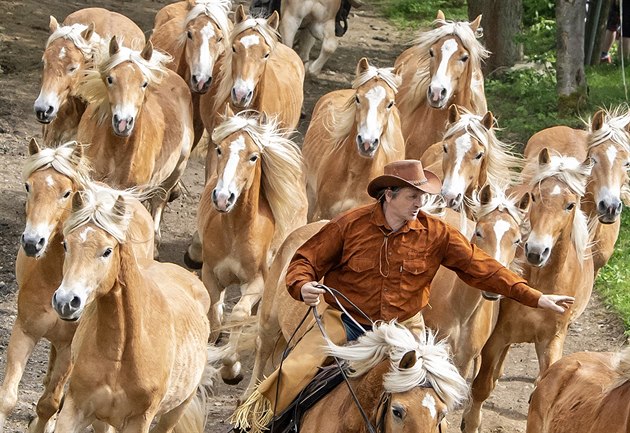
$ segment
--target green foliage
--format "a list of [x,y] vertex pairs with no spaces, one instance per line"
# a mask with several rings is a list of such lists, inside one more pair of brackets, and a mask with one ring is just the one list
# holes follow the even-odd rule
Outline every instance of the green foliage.
[[454,21],[468,20],[467,15],[467,11],[466,0],[434,0],[430,1],[422,0],[381,0],[376,3],[381,9],[385,15],[401,27],[409,27],[416,28],[422,26],[429,26],[435,18],[438,10],[442,10],[448,20],[456,20]]
[[532,26],[541,20],[548,19],[553,19],[555,16],[555,1],[551,0],[523,0],[523,22],[525,27],[529,27]]
[[533,61],[549,61],[555,64],[556,58],[556,20],[537,15],[532,25],[525,27],[523,33],[517,37],[517,42],[522,43],[526,59]]

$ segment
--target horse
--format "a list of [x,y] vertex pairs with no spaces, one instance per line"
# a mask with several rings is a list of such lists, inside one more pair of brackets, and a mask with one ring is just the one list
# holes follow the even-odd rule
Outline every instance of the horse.
[[[478,368],[481,351],[495,326],[499,308],[497,295],[472,288],[459,278],[454,272],[441,268],[436,275],[431,286],[430,308],[424,309],[423,314],[427,326],[436,330],[438,336],[447,340],[453,354],[453,361],[462,376],[469,377],[473,362]],[[514,198],[506,197],[502,190],[495,191],[489,184],[481,189],[478,201],[474,207],[476,223],[471,243],[484,251],[506,267],[510,267],[514,260],[521,240],[521,228],[529,202],[529,194],[525,194],[518,203]],[[479,369],[475,367],[473,377]]]
[[552,365],[538,383],[531,397],[527,422],[527,433],[562,433],[576,431],[587,433],[605,432],[610,433],[627,433],[630,429],[630,349],[626,349],[618,353],[579,352],[566,356]]
[[488,112],[482,116],[476,115],[457,105],[450,105],[448,112],[448,124],[442,141],[434,144],[422,155],[421,160],[426,168],[443,179],[442,196],[450,208],[457,210],[466,210],[466,214],[474,220],[474,213],[469,205],[474,200],[474,196],[485,185],[491,185],[496,189],[520,183],[519,173],[523,165],[523,160],[511,151],[511,146],[499,140],[496,136],[494,127],[495,123],[492,113]]
[[472,22],[447,22],[443,14],[440,10],[434,23],[435,29],[422,33],[416,40],[414,46],[404,51],[395,61],[395,70],[402,78],[402,83],[397,94],[396,102],[400,111],[403,134],[406,142],[406,158],[419,159],[429,146],[441,140],[448,115],[446,108],[452,104],[456,104],[465,108],[474,114],[482,115],[487,112],[481,63],[490,54],[476,39],[476,34],[480,29],[481,15]]
[[[296,129],[300,118],[303,101],[304,66],[296,53],[285,45],[279,43],[277,29],[279,22],[277,11],[267,19],[248,17],[240,4],[235,12],[234,27],[229,36],[229,46],[222,65],[216,94],[208,93],[201,97],[200,109],[204,125],[207,131],[211,132],[219,121],[218,116],[223,113],[227,103],[234,112],[250,109],[276,116],[283,128]],[[209,174],[213,172],[214,163],[207,162]],[[208,152],[209,158],[213,157],[213,152]]]
[[[361,7],[361,3],[355,0],[319,0],[308,2],[297,0],[286,0],[281,2],[281,20],[279,28],[283,43],[289,47],[293,47],[296,34],[300,29],[299,55],[304,63],[308,74],[312,76],[318,75],[327,61],[334,53],[338,47],[337,37],[342,36],[346,29],[341,28],[342,33],[338,35],[336,29],[337,17],[343,2],[349,12],[350,6]],[[310,52],[317,39],[322,42],[319,57],[312,63],[309,58]]]
[[[75,142],[64,143],[56,148],[41,148],[33,138],[28,147],[30,156],[25,163],[22,176],[27,194],[26,207],[26,226],[20,240],[21,244],[16,261],[16,278],[18,286],[17,317],[12,329],[6,354],[6,370],[0,392],[0,430],[2,432],[6,418],[15,406],[18,396],[18,387],[26,364],[36,344],[44,337],[51,343],[48,369],[44,383],[44,391],[37,404],[37,417],[31,425],[30,431],[40,433],[44,432],[47,422],[58,410],[64,386],[71,368],[70,355],[70,346],[77,324],[59,319],[52,309],[50,299],[61,282],[64,260],[62,228],[69,215],[72,195],[79,189],[105,189],[89,181],[89,169],[84,158],[82,146]],[[153,231],[151,217],[141,203],[126,192],[124,197],[129,201],[133,215],[130,228],[133,232],[132,246],[138,257],[153,257]]]
[[109,38],[115,35],[122,39],[130,46],[140,41],[144,42],[144,35],[141,29],[126,16],[100,8],[85,8],[68,15],[61,26],[54,17],[50,17],[49,29],[51,33],[47,41],[43,56],[42,83],[39,94],[34,104],[34,109],[38,122],[43,123],[43,137],[45,145],[55,145],[76,139],[79,122],[87,104],[75,93],[85,71],[91,69],[99,60],[100,53]]
[[231,0],[191,0],[167,5],[164,9],[170,10],[166,14],[169,20],[162,22],[164,18],[160,18],[159,24],[154,27],[153,33],[150,39],[155,48],[167,53],[174,59],[167,65],[171,70],[177,73],[187,82],[192,93],[193,107],[194,112],[193,116],[195,131],[194,146],[198,143],[203,133],[204,128],[199,109],[200,95],[208,92],[212,84],[218,81],[212,79],[219,74],[220,60],[230,48],[228,44],[228,36],[231,30],[231,23],[227,16],[231,5]]
[[153,49],[149,41],[140,52],[119,45],[115,36],[110,42],[109,55],[94,71],[90,71],[78,91],[90,104],[79,124],[79,137],[81,141],[91,143],[87,150],[93,169],[93,177],[116,187],[128,188],[137,186],[162,189],[150,198],[150,208],[154,221],[156,252],[161,240],[160,224],[163,210],[172,191],[186,167],[193,143],[192,103],[189,90],[182,78],[163,66],[169,57]]
[[563,126],[548,128],[535,134],[530,138],[525,149],[525,155],[534,154],[546,146],[554,150],[557,154],[583,160],[588,157],[593,163],[593,167],[582,202],[582,208],[594,226],[593,241],[593,258],[595,275],[606,264],[612,255],[620,228],[620,216],[623,206],[623,201],[628,201],[628,171],[630,167],[630,137],[626,129],[630,121],[630,113],[619,108],[611,110],[599,110],[594,114],[588,131],[577,130]]
[[348,387],[342,384],[338,386],[306,412],[302,421],[300,431],[305,433],[320,432],[364,432],[367,427],[359,411],[359,405],[367,416],[370,424],[382,433],[401,432],[441,432],[445,427],[447,414],[467,398],[468,386],[449,358],[448,346],[444,341],[436,342],[433,334],[430,330],[418,340],[416,335],[406,328],[394,322],[376,324],[373,331],[368,331],[353,344],[346,346],[337,346],[329,342],[324,351],[348,363],[350,383],[358,401],[357,406]]
[[367,183],[382,172],[384,166],[392,161],[404,159],[404,143],[401,131],[399,114],[394,101],[400,78],[393,74],[391,68],[377,68],[368,64],[367,58],[362,58],[358,63],[352,89],[336,90],[321,97],[314,109],[312,118],[304,140],[303,151],[309,200],[309,221],[331,218],[342,212],[372,200],[367,193]]
[[216,146],[217,167],[215,176],[208,181],[200,199],[197,228],[202,240],[203,261],[201,277],[211,297],[210,321],[212,329],[211,341],[217,340],[223,317],[225,289],[231,284],[239,284],[242,295],[232,311],[227,323],[233,325],[221,373],[223,380],[230,384],[242,380],[237,352],[240,329],[236,324],[244,322],[251,314],[251,309],[259,301],[263,291],[263,284],[272,258],[287,233],[306,222],[307,204],[302,171],[302,158],[298,147],[278,129],[278,121],[247,111],[235,115],[228,111],[226,120],[213,131],[212,139]]
[[530,228],[523,250],[525,261],[523,273],[529,285],[545,293],[570,295],[576,299],[574,303],[563,315],[539,309],[529,308],[507,298],[501,299],[498,321],[481,354],[481,368],[472,385],[472,401],[464,413],[461,430],[466,433],[477,432],[481,421],[481,406],[491,393],[501,374],[504,360],[512,343],[534,342],[539,364],[539,377],[556,361],[560,359],[569,324],[581,315],[589,301],[593,285],[593,263],[589,243],[590,237],[586,215],[580,210],[580,201],[584,195],[591,166],[588,160],[582,163],[573,158],[552,158],[546,148],[540,152],[538,159],[538,169],[530,181],[531,203],[529,213]]
[[205,417],[205,395],[196,391],[207,384],[203,374],[206,367],[209,326],[206,314],[209,304],[209,298],[202,284],[195,275],[176,265],[136,257],[128,242],[129,211],[123,197],[102,196],[88,190],[72,197],[72,212],[63,229],[65,254],[63,280],[52,296],[53,309],[62,320],[78,322],[72,350],[73,367],[63,405],[57,419],[56,431],[80,431],[92,422],[107,423],[122,432],[148,432],[154,417],[160,417],[153,431],[170,432],[181,420],[192,426],[191,431],[203,433]]

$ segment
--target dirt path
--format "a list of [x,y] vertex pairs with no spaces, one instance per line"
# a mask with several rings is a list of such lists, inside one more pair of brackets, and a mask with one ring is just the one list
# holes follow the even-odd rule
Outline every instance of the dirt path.
[[[164,4],[147,0],[122,1],[118,0],[82,1],[48,0],[44,2],[3,0],[0,4],[0,96],[0,182],[0,367],[4,373],[9,334],[16,315],[16,285],[14,275],[14,261],[24,222],[23,204],[25,196],[20,179],[21,167],[25,158],[28,138],[41,135],[32,111],[32,104],[38,92],[41,53],[48,34],[48,16],[52,14],[61,21],[68,13],[83,7],[100,6],[121,12],[134,20],[146,31],[150,30],[155,12]],[[414,34],[398,32],[370,8],[351,15],[349,33],[339,41],[341,45],[317,82],[308,81],[305,86],[305,110],[309,115],[316,100],[324,93],[350,85],[358,59],[365,56],[380,67],[390,65]],[[517,345],[509,355],[504,376],[486,406],[483,432],[524,432],[528,399],[537,370],[536,354],[532,345]],[[203,167],[198,161],[191,161],[184,177],[188,194],[171,204],[164,217],[162,259],[182,264],[182,255],[194,227],[197,204],[202,189]],[[586,350],[597,351],[618,349],[624,341],[620,322],[607,311],[595,296],[586,312],[571,328],[564,353]],[[47,346],[41,343],[28,365],[20,390],[20,402],[7,423],[7,431],[24,431],[41,389],[41,382],[46,370]],[[220,386],[218,393],[210,402],[207,432],[225,432],[228,427],[223,420],[231,413],[236,399],[244,385],[236,387]],[[458,429],[459,418],[455,414],[449,418],[452,432]],[[300,126],[301,135],[305,132],[308,116]]]

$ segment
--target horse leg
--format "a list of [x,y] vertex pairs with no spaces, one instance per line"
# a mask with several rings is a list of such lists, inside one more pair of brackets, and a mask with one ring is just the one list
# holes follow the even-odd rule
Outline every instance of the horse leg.
[[29,426],[30,433],[43,433],[50,419],[56,414],[59,409],[64,387],[70,374],[72,367],[70,344],[69,343],[58,348],[51,347],[51,357],[49,361],[49,376],[43,393],[38,402],[36,407],[37,417]]
[[335,23],[333,19],[323,24],[314,24],[311,28],[315,38],[322,40],[322,47],[318,58],[313,63],[309,62],[306,66],[309,75],[318,75],[327,61],[337,49],[338,43],[335,33]]
[[302,21],[303,17],[295,16],[288,14],[282,16],[279,27],[279,32],[282,38],[283,43],[290,48],[293,48],[293,46],[296,34]]
[[478,374],[473,381],[471,392],[471,400],[464,412],[461,424],[461,431],[465,433],[478,433],[482,418],[481,409],[484,402],[488,398],[495,387],[502,370],[503,363],[510,347],[509,341],[500,334],[493,333],[483,349],[481,356],[481,366]]
[[196,230],[193,235],[191,242],[186,251],[184,257],[184,261],[187,267],[194,269],[200,269],[202,265],[203,261],[202,246],[201,238],[197,230]]
[[241,286],[241,297],[235,306],[234,306],[229,318],[230,328],[230,335],[227,347],[227,354],[222,360],[221,375],[224,382],[230,384],[236,384],[242,380],[241,366],[239,352],[239,342],[242,331],[242,325],[251,315],[252,308],[261,298],[264,288],[264,282],[262,274],[257,274],[253,280],[248,283]]
[[127,419],[125,425],[120,431],[120,433],[148,433],[151,423],[156,415],[150,414],[144,413],[144,414],[137,416],[132,417]]
[[308,62],[310,58],[310,53],[316,41],[315,37],[311,34],[310,29],[306,28],[301,30],[299,34],[299,55],[301,59],[304,63]]
[[541,377],[551,365],[562,357],[563,348],[566,335],[566,331],[561,333],[557,333],[550,341],[536,341],[535,344],[539,365],[539,372],[534,384],[537,384]]
[[106,423],[101,421],[95,420],[92,424],[93,429],[95,433],[115,433],[115,429],[113,427]]
[[62,433],[79,433],[89,425],[96,420],[93,414],[87,414],[77,405],[73,396],[67,394],[64,400],[63,407],[58,415],[55,427],[55,432]]
[[[163,414],[156,425],[149,431],[152,433],[171,433],[180,420],[191,406],[190,407],[191,400],[195,399],[196,391],[183,402],[181,404],[170,411]],[[201,427],[196,433],[203,433],[203,422],[205,417],[205,413],[195,415],[201,415],[194,418],[200,418],[200,423],[192,423],[191,427]],[[195,424],[202,424],[200,425],[193,425]]]
[[210,324],[211,333],[208,341],[215,344],[219,337],[223,320],[223,314],[225,290],[221,287],[219,285],[213,273],[207,265],[202,265],[202,280],[209,294],[211,302],[210,308],[208,312],[208,317]]
[[4,380],[0,389],[0,432],[2,431],[7,417],[14,408],[17,403],[18,397],[18,386],[23,375],[25,366],[34,348],[41,336],[34,337],[27,334],[23,328],[21,321],[17,320],[12,330],[8,346],[7,361]]

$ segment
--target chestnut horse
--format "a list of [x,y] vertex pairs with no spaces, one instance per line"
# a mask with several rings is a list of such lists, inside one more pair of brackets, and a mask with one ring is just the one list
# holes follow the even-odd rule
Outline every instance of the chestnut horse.
[[593,247],[594,273],[597,273],[608,261],[612,255],[619,233],[621,221],[620,216],[623,206],[623,200],[628,201],[628,176],[627,172],[630,168],[630,136],[626,130],[630,120],[630,112],[620,107],[613,110],[600,110],[594,114],[588,131],[575,130],[564,126],[548,128],[535,134],[530,138],[525,149],[525,156],[534,155],[544,147],[548,147],[560,155],[576,158],[581,161],[588,157],[594,163],[582,203],[582,208],[589,218],[590,223],[594,224]]
[[116,187],[128,188],[138,186],[161,189],[150,200],[150,208],[154,221],[156,248],[161,241],[160,224],[163,211],[170,193],[177,183],[185,168],[190,154],[193,142],[192,104],[189,90],[182,78],[163,66],[169,57],[153,49],[150,42],[139,52],[118,45],[116,36],[110,41],[109,56],[95,71],[90,71],[79,92],[90,104],[79,124],[79,137],[83,142],[92,143],[87,150],[93,169],[93,177]]
[[216,341],[223,318],[225,289],[232,284],[239,284],[242,293],[228,320],[228,325],[233,325],[221,372],[223,379],[229,383],[239,382],[242,378],[237,352],[240,329],[237,325],[249,317],[253,306],[258,303],[262,294],[264,281],[273,255],[289,232],[306,222],[307,201],[304,189],[301,154],[298,147],[278,130],[278,123],[274,120],[268,120],[265,115],[258,116],[246,111],[229,117],[213,131],[212,141],[217,144],[215,151],[217,162],[216,175],[207,182],[200,201],[197,228],[202,240],[203,258],[202,279],[211,297],[210,321],[213,332],[210,340]]
[[[18,386],[28,360],[38,341],[45,337],[51,344],[48,369],[44,383],[44,391],[37,404],[37,418],[29,430],[39,433],[43,432],[48,421],[58,410],[64,386],[71,368],[70,355],[70,346],[77,324],[61,320],[53,311],[50,300],[62,279],[62,269],[64,260],[62,227],[69,215],[71,198],[75,191],[86,189],[110,191],[88,180],[88,168],[82,155],[82,147],[75,142],[65,143],[56,148],[40,149],[34,138],[29,145],[29,156],[23,170],[23,180],[27,192],[26,209],[26,226],[21,238],[21,247],[16,258],[16,278],[18,286],[17,317],[12,330],[6,354],[6,369],[0,393],[0,431],[18,399]],[[151,217],[141,203],[130,194],[125,192],[125,198],[133,208],[133,216],[131,224],[134,235],[132,245],[138,257],[153,257],[153,231]],[[116,198],[121,193],[113,190]]]
[[563,314],[530,308],[506,298],[501,300],[498,321],[481,354],[481,368],[472,385],[472,400],[465,412],[462,422],[462,432],[478,432],[481,421],[481,407],[494,388],[502,372],[503,363],[512,343],[534,342],[539,364],[539,377],[556,361],[561,358],[564,342],[569,324],[581,315],[589,301],[593,285],[593,262],[589,244],[590,240],[586,215],[580,210],[580,201],[584,195],[591,167],[589,162],[580,163],[574,158],[551,158],[546,148],[539,153],[538,169],[530,180],[531,200],[529,215],[530,230],[524,245],[524,254],[527,261],[524,267],[524,275],[529,285],[545,293],[569,295],[575,297],[575,303]]
[[106,423],[123,432],[148,432],[154,417],[160,417],[153,431],[170,432],[182,419],[194,426],[191,431],[202,433],[205,419],[205,394],[197,395],[197,388],[204,384],[203,374],[206,367],[209,326],[206,314],[210,300],[201,282],[191,273],[176,265],[137,258],[129,244],[127,229],[130,215],[123,198],[113,199],[86,191],[73,195],[71,215],[64,225],[65,262],[62,281],[52,298],[52,306],[62,320],[79,322],[72,346],[72,360],[74,364],[63,406],[58,416],[55,430],[61,432],[78,432],[94,421]]
[[[226,51],[230,49],[228,37],[232,26],[228,16],[231,4],[231,0],[189,0],[165,6],[172,12],[168,16],[169,20],[155,26],[150,40],[156,48],[171,55],[174,61],[167,65],[171,70],[177,73],[187,82],[192,93],[195,132],[194,145],[198,143],[203,133],[204,128],[199,109],[200,95],[208,92],[213,83],[216,87],[217,80],[213,80],[219,73],[220,61]],[[174,8],[181,3],[181,7]]]
[[476,33],[480,28],[481,15],[472,22],[450,22],[445,20],[443,12],[439,11],[433,30],[423,32],[416,40],[414,46],[406,50],[395,61],[396,72],[402,77],[402,83],[397,94],[396,101],[400,111],[403,134],[406,142],[406,158],[419,159],[429,146],[441,140],[448,115],[446,108],[452,104],[456,104],[465,108],[474,114],[483,115],[487,112],[481,63],[490,53],[476,40]]
[[[453,361],[462,376],[468,377],[474,360],[473,378],[477,371],[479,364],[478,360],[482,349],[495,326],[499,310],[498,295],[470,287],[453,272],[441,267],[431,285],[430,307],[423,311],[426,326],[436,330],[437,334],[449,342],[453,356]],[[479,201],[475,207],[476,225],[471,243],[484,251],[506,267],[510,267],[516,255],[517,249],[521,241],[521,227],[529,202],[529,194],[525,194],[518,204],[513,198],[506,197],[502,191],[494,191],[490,185],[485,185],[479,195]]]
[[85,71],[90,69],[99,61],[100,51],[104,49],[108,40],[115,35],[123,39],[128,46],[144,43],[144,34],[138,26],[123,15],[100,8],[85,8],[68,15],[61,26],[51,15],[49,27],[51,34],[48,38],[43,56],[42,84],[39,95],[34,104],[34,110],[38,121],[43,124],[44,145],[56,145],[76,138],[79,122],[87,104],[75,93]]
[[351,89],[333,91],[323,96],[315,106],[302,149],[304,155],[309,201],[309,220],[329,219],[344,211],[373,200],[367,193],[367,186],[370,180],[381,174],[385,165],[393,161],[404,159],[404,144],[400,126],[400,119],[394,100],[400,78],[393,74],[391,68],[377,68],[368,64],[367,58],[362,58],[357,65],[356,76]]
[[580,352],[569,355],[554,363],[542,377],[532,394],[527,423],[527,433],[567,433],[571,432],[594,433],[626,433],[630,431],[630,349],[626,348],[623,352],[615,353]]

